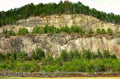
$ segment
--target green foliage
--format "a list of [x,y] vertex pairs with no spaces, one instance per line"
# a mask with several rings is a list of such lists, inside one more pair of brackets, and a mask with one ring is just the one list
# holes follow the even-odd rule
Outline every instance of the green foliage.
[[113,30],[109,28],[108,27],[107,32],[109,35],[113,35]]
[[99,59],[98,59],[94,61],[96,62],[94,64],[95,68],[95,71],[98,72],[104,72],[105,70],[104,64],[104,60],[102,59],[103,60]]
[[96,28],[96,33],[99,34],[101,34],[101,30],[98,28],[97,30]]
[[0,52],[0,61],[4,59],[4,55]]
[[71,50],[68,54],[68,59],[71,61],[73,59],[74,55],[72,51]]
[[77,51],[74,51],[73,57],[76,59],[80,59],[81,57],[80,53],[76,50]]
[[66,27],[62,27],[61,30],[63,32],[70,33],[71,31],[71,29],[69,27],[65,26]]
[[103,56],[105,57],[103,58],[111,58],[111,54],[108,50],[104,50]]
[[58,33],[62,32],[69,33],[77,33],[84,34],[85,32],[85,30],[81,27],[77,26],[73,26],[70,28],[67,26],[59,28],[57,28],[54,26],[50,26],[46,25],[43,29],[44,29],[44,33]]
[[[90,29],[86,30],[83,28],[79,26],[73,26],[69,27],[67,26],[59,28],[58,28],[54,26],[45,25],[45,27],[38,27],[38,26],[33,28],[32,33],[33,34],[38,34],[49,33],[53,34],[54,33],[59,33],[63,32],[68,33],[77,33],[82,35],[91,36],[93,34],[95,34],[95,31],[94,33],[93,29]],[[96,29],[96,33],[97,34],[106,34],[113,35],[113,33],[112,29],[108,28],[107,31],[103,29]],[[5,29],[3,29],[3,34],[10,36],[12,36],[16,35],[14,31]],[[18,35],[24,35],[29,33],[27,29],[25,28],[20,28],[18,31]]]
[[85,50],[82,56],[82,57],[87,59],[91,59],[91,52],[89,50]]
[[[108,59],[104,59],[100,60],[102,59],[90,60],[80,60],[77,59],[73,60],[69,62],[65,62],[63,67],[62,68],[63,71],[70,72],[91,72],[89,73],[96,72],[102,72],[110,70],[105,68],[108,66],[112,67],[110,69],[113,71],[117,70],[115,69],[119,70],[120,68],[118,68],[119,64],[117,63],[114,65],[114,69],[112,63],[114,63],[119,61],[116,59],[112,60]],[[115,68],[116,65],[117,68]],[[105,65],[108,64],[110,65]]]
[[89,29],[88,32],[88,34],[94,34],[94,33],[93,29]]
[[20,52],[16,54],[16,56],[17,60],[22,61],[28,60],[28,56],[27,53],[23,52]]
[[115,72],[119,72],[120,70],[120,59],[116,59],[116,56],[108,51],[107,50],[103,51],[103,55],[99,50],[95,53],[91,52],[88,50],[81,51],[82,54],[79,53],[81,52],[76,51],[66,52],[64,49],[61,53],[60,57],[54,59],[50,56],[45,57],[44,52],[39,48],[37,49],[36,49],[31,57],[34,60],[30,60],[27,58],[29,58],[27,54],[25,52],[15,53],[8,53],[4,56],[1,52],[0,55],[0,60],[3,60],[1,61],[0,62],[0,70],[9,70],[17,72],[58,72],[56,71],[65,72],[86,72],[90,73],[97,72],[111,72],[109,71]]
[[99,27],[96,31],[97,34],[107,34],[106,30],[104,29],[99,29]]
[[117,58],[115,54],[111,54],[111,58],[116,59]]
[[12,30],[3,29],[3,34],[7,35],[8,36],[15,36],[16,35],[14,31]]
[[14,53],[8,53],[5,55],[5,59],[8,61],[12,61],[16,60],[16,54]]
[[70,28],[72,32],[77,33],[84,34],[85,32],[85,31],[82,27],[78,26],[73,26]]
[[49,26],[47,25],[45,25],[44,29],[44,33],[49,33]]
[[106,30],[105,29],[101,29],[101,34],[107,34]]
[[[76,66],[81,64],[79,64],[79,60],[78,59],[74,59],[76,60],[72,60],[71,62],[65,62],[62,68],[62,71],[71,72],[78,72],[80,70],[80,66]],[[78,63],[77,64],[77,62],[78,62]]]
[[32,61],[20,62],[21,61],[15,61],[14,64],[13,68],[14,66],[13,71],[18,72],[18,71],[23,72],[28,72],[35,71],[39,71],[40,68],[39,67],[37,63],[38,62]]
[[80,2],[75,3],[67,2],[63,3],[65,2],[60,1],[58,4],[54,3],[53,4],[49,3],[47,4],[39,3],[38,5],[34,5],[33,3],[26,5],[20,8],[14,9],[12,9],[6,12],[2,11],[0,13],[0,26],[8,24],[12,24],[16,23],[16,21],[21,19],[25,19],[31,16],[43,16],[55,14],[83,14],[93,16],[101,20],[108,22],[110,22],[118,24],[120,23],[119,18],[120,20],[120,15],[115,15],[112,13],[106,14],[108,13],[98,11],[95,9],[91,9],[87,6],[84,5]]
[[97,55],[98,58],[103,58],[102,52],[99,50],[97,52],[98,57]]
[[29,33],[28,30],[29,29],[24,28],[20,28],[18,31],[18,35],[24,35]]
[[[49,65],[53,63],[53,57],[51,56],[47,56],[46,58],[42,58],[44,59],[42,60],[44,65],[50,64]],[[50,62],[50,60],[51,60],[51,61]]]
[[47,72],[51,72],[60,71],[61,68],[60,65],[56,65],[58,64],[54,65],[50,66],[52,65],[45,65],[43,68],[44,71]]
[[43,33],[43,29],[42,28],[37,26],[38,27],[34,27],[32,31],[33,34],[39,34]]
[[67,53],[64,49],[61,53],[61,56],[60,56],[62,60],[67,61],[68,59],[67,60],[68,56]]
[[33,52],[32,57],[32,59],[35,60],[40,60],[45,57],[45,53],[39,48],[38,48]]
[[44,28],[44,33],[56,33],[60,30],[54,26],[48,26],[47,24]]

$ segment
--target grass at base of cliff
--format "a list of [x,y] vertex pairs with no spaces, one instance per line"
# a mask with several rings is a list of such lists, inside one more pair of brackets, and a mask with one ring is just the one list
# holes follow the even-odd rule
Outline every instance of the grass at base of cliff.
[[35,77],[0,77],[0,79],[120,79],[120,77],[63,77],[51,78],[43,78],[37,77],[39,78]]

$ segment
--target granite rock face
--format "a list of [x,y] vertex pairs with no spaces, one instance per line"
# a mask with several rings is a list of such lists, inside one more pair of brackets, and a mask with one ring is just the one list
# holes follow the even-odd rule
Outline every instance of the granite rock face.
[[[106,35],[100,36],[101,35],[96,35],[89,37],[82,36],[78,34],[69,34],[61,33],[59,34],[46,34],[32,35],[14,36],[0,36],[0,51],[4,53],[11,52],[15,52],[15,53],[19,52],[24,51],[29,54],[31,54],[36,48],[40,48],[43,49],[46,54],[52,54],[54,58],[55,57],[59,56],[61,51],[63,50],[72,51],[76,50],[80,51],[85,50],[89,50],[95,52],[99,49],[99,50],[103,51],[104,50],[109,50],[113,53],[115,53],[120,59],[120,35],[116,36],[110,36]],[[66,26],[71,27],[72,25],[76,25],[82,27],[86,29],[93,28],[91,29],[95,30],[98,28],[102,28],[106,29],[109,28],[113,29],[114,32],[116,32],[120,31],[120,25],[118,25],[101,21],[100,20],[93,17],[81,14],[76,14],[72,15],[53,15],[41,17],[42,16],[36,17],[30,17],[30,18],[17,21],[17,23],[13,25],[7,25],[0,28],[0,33],[2,33],[3,29],[13,30],[18,33],[18,29],[23,27],[27,28],[30,33],[35,26],[39,26],[43,27],[47,24],[50,25],[54,25],[54,26],[59,28],[63,26]]]
[[67,26],[71,27],[70,26],[76,25],[87,29],[91,28],[95,29],[99,28],[103,28],[105,29],[110,28],[116,31],[117,31],[119,30],[120,32],[120,25],[116,25],[111,23],[104,22],[98,19],[91,16],[80,14],[75,14],[71,15],[54,15],[42,17],[32,17],[25,20],[20,20],[16,23],[19,25],[24,26],[42,26],[40,27],[47,25],[45,24],[52,25],[53,25],[57,27]]
[[17,24],[12,25],[8,25],[1,27],[0,32],[1,33],[3,29],[7,29],[9,30],[11,29],[15,31],[16,32],[19,30],[17,29],[24,27],[28,29],[30,33],[34,27],[38,26],[43,27],[47,24],[50,25],[54,25],[54,26],[59,28],[65,26],[72,27],[70,26],[76,25],[82,27],[86,29],[93,28],[91,29],[96,30],[98,28],[102,28],[106,29],[109,28],[113,29],[114,32],[116,32],[120,31],[120,25],[112,24],[113,23],[104,22],[98,19],[91,16],[89,16],[81,14],[75,14],[71,15],[53,15],[41,17],[42,16],[35,17],[31,17],[27,19],[18,20],[16,23]]
[[2,36],[0,38],[0,51],[3,52],[7,53],[8,52],[13,52],[17,53],[23,51],[24,51],[29,54],[31,54],[36,48],[40,48],[44,50],[45,54],[52,54],[54,58],[55,57],[59,56],[61,51],[64,50],[69,51],[73,51],[77,50],[80,51],[85,50],[89,50],[95,52],[99,49],[101,51],[108,50],[117,55],[119,59],[120,55],[120,36],[114,36],[116,37],[109,36],[105,35],[107,36],[102,36],[98,35],[90,37],[85,37],[78,34],[68,34],[62,33],[60,34],[49,34],[33,35],[17,36],[6,37]]

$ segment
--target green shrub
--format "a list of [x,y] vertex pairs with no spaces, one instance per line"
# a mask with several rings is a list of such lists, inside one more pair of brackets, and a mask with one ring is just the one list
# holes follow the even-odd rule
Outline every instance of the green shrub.
[[[49,33],[58,33],[62,32],[69,33],[78,33],[82,35],[86,35],[86,33],[89,37],[89,35],[92,36],[90,35],[95,33],[94,32],[92,29],[90,29],[87,31],[83,28],[79,26],[71,26],[70,28],[67,26],[66,26],[59,28],[54,27],[56,26],[52,26],[44,25],[46,26],[42,28],[37,26],[38,27],[34,27],[32,31],[32,34],[36,34]],[[96,33],[99,34],[107,34],[112,35],[113,33],[112,29],[108,28],[107,31],[104,29],[98,29],[100,28],[96,29]],[[14,31],[12,30],[3,29],[3,34],[11,36],[15,36],[16,35]],[[24,35],[29,33],[28,30],[29,29],[24,28],[20,28],[18,31],[18,35]]]
[[77,51],[74,51],[73,55],[74,53],[74,58],[72,59],[76,58],[74,59],[80,59],[81,57],[80,53],[76,50]]
[[39,34],[43,33],[43,29],[42,28],[37,26],[38,27],[34,27],[32,31],[33,34]]
[[101,30],[98,28],[97,30],[96,28],[96,33],[99,34],[101,34]]
[[33,52],[32,57],[32,59],[35,60],[42,60],[40,59],[45,58],[45,53],[39,48],[38,48]]
[[101,58],[99,59],[103,58],[103,55],[101,51],[99,49],[97,52],[97,58]]
[[72,51],[71,50],[68,54],[69,61],[71,61],[74,57],[74,55]]
[[94,60],[95,64],[94,62],[95,69],[95,72],[101,72],[105,71],[104,62],[104,60],[102,59],[98,59]]
[[61,29],[61,32],[71,33],[71,29],[68,27],[67,26],[59,28]]
[[5,59],[8,61],[15,61],[16,59],[16,53],[8,53],[5,55]]
[[24,35],[29,33],[28,30],[29,29],[23,28],[19,28],[18,33],[18,35]]
[[14,31],[12,30],[3,29],[3,34],[10,36],[15,36],[16,35]]
[[47,25],[45,25],[44,29],[44,33],[49,33],[49,26]]
[[51,72],[60,71],[61,69],[61,67],[60,66],[56,64],[57,65],[47,65],[43,67],[43,70],[47,72]]
[[7,35],[11,36],[15,36],[16,34],[13,30],[9,30],[7,33]]
[[104,50],[103,56],[105,57],[103,58],[111,58],[111,54],[108,50]]
[[18,54],[17,52],[16,59],[19,61],[24,61],[28,60],[28,56],[27,53],[23,52],[19,52]]
[[70,30],[71,28],[71,32],[76,33],[82,32],[83,30],[81,27],[77,26],[71,26]]
[[0,61],[3,60],[4,60],[4,56],[0,51]]
[[50,33],[59,33],[59,29],[54,26],[49,26],[49,29]]
[[109,28],[108,27],[107,32],[109,35],[113,35],[113,30]]
[[[57,58],[54,59],[50,56],[45,58],[45,55],[43,51],[39,48],[35,50],[33,56],[32,54],[32,59],[33,57],[34,61],[30,60],[28,60],[28,56],[25,52],[15,53],[9,53],[4,56],[1,52],[0,57],[0,59],[3,61],[0,61],[0,70],[9,70],[17,72],[38,72],[42,71],[49,72],[54,72],[58,71],[63,72],[86,72],[90,73],[97,72],[110,72],[108,71],[119,72],[120,70],[120,60],[115,58],[117,57],[113,54],[112,54],[107,50],[103,51],[103,54],[102,54],[99,49],[96,53],[94,53],[88,50],[84,50],[81,56],[80,52],[76,51],[70,52],[66,52],[64,49],[61,53],[61,56]],[[11,61],[8,61],[9,60]]]
[[91,52],[89,50],[85,50],[82,55],[82,58],[89,59],[91,59]]
[[[38,65],[36,64],[32,61],[30,62],[28,61],[24,62],[26,61],[23,62],[18,61],[14,62],[14,67],[13,65],[14,69],[13,69],[16,73],[16,71],[19,72],[17,71],[22,72],[27,72],[36,71],[34,70],[38,71],[39,69]],[[35,68],[35,66],[36,66],[36,67]],[[37,69],[36,70],[36,68],[37,68]]]
[[60,56],[62,60],[67,61],[68,60],[68,56],[66,51],[64,49],[61,53],[61,56]]
[[94,34],[94,31],[91,29],[89,29],[88,32],[88,34]]
[[96,33],[99,34],[107,34],[107,33],[105,29],[98,29],[100,28],[96,29]]
[[107,34],[106,30],[105,29],[101,29],[101,34]]
[[116,59],[117,59],[116,55],[114,53],[113,55],[112,53],[111,58]]

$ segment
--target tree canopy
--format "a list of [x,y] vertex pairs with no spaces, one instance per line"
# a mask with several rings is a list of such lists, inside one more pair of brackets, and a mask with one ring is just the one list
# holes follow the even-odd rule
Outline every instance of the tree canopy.
[[5,12],[3,11],[0,12],[0,26],[8,24],[12,24],[16,23],[16,21],[21,19],[25,19],[31,16],[43,16],[55,14],[83,14],[92,16],[97,18],[106,22],[110,22],[118,24],[120,24],[120,15],[116,15],[112,13],[106,14],[108,13],[97,11],[97,10],[93,8],[94,9],[91,9],[87,6],[84,5],[80,2],[75,3],[69,2],[64,2],[60,1],[58,4],[54,3],[50,3],[46,4],[40,3],[38,5],[34,5],[33,3],[26,5],[20,8],[11,9],[11,10]]

